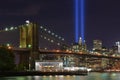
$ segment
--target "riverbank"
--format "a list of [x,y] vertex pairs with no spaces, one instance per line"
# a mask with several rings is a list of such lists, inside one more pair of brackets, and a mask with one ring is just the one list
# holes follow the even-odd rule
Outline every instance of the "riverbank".
[[88,72],[86,71],[78,71],[64,72],[47,72],[33,71],[20,71],[18,72],[14,71],[11,71],[7,72],[0,72],[0,77],[5,76],[41,76],[46,75],[46,76],[50,75],[54,76],[55,75],[87,75]]

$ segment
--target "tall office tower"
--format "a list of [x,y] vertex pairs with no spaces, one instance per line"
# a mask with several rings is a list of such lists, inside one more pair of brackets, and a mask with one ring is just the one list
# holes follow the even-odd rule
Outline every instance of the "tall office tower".
[[76,52],[85,51],[87,50],[87,46],[84,39],[84,42],[80,36],[78,43],[73,44],[72,49],[72,51]]
[[37,27],[38,29],[37,24],[31,23],[30,22],[25,24],[21,26],[20,27],[20,48],[31,48],[33,51],[38,49],[38,31]]
[[100,40],[93,40],[93,50],[102,50],[102,41]]
[[80,36],[78,44],[81,45],[82,45],[82,38]]
[[83,46],[83,50],[86,51],[87,50],[87,46],[85,40],[84,41]]
[[79,49],[85,51],[86,49],[86,44],[85,40],[82,40],[81,36],[79,39],[78,45],[79,43]]
[[120,53],[120,42],[119,41],[115,43],[117,44],[115,44],[117,47],[117,53]]

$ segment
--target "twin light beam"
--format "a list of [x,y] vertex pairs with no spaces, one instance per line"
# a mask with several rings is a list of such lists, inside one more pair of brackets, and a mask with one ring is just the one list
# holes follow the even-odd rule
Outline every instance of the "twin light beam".
[[81,37],[83,41],[84,39],[84,0],[75,0],[75,42],[78,42],[80,36]]

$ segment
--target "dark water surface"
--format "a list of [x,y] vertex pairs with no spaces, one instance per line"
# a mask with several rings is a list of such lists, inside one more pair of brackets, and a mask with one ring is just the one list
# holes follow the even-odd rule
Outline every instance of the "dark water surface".
[[94,73],[90,73],[86,76],[74,76],[76,75],[70,76],[69,75],[65,76],[61,75],[59,76],[55,75],[57,76],[50,76],[52,75],[48,76],[23,76],[9,77],[0,77],[0,80],[120,80],[120,73],[100,73],[92,72]]

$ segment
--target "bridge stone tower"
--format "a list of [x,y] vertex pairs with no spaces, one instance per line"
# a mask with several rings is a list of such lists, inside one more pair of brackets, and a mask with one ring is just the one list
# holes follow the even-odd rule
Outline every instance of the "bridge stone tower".
[[38,50],[38,28],[37,24],[31,23],[26,23],[28,24],[21,25],[20,28],[20,46],[18,47],[23,48],[31,48],[34,52],[34,50]]
[[34,69],[35,65],[35,60],[39,59],[38,58],[38,53],[39,47],[38,49],[39,44],[38,31],[38,25],[34,23],[26,22],[26,24],[20,26],[20,46],[18,47],[23,48],[27,48],[31,50],[29,57],[29,65],[30,69]]

